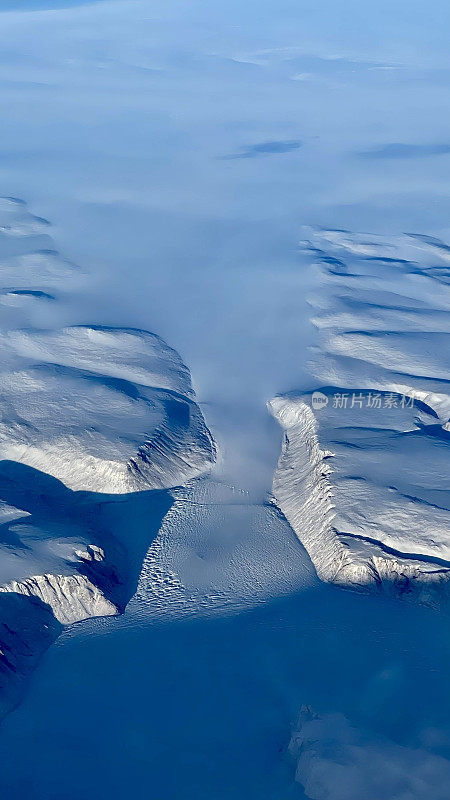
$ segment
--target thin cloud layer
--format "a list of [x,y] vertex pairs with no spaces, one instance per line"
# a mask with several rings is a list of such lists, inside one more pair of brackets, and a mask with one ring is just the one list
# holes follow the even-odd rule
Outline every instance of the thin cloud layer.
[[225,156],[226,159],[236,159],[255,158],[270,155],[287,153],[299,149],[303,144],[299,141],[269,141],[267,142],[259,143],[242,148],[240,152]]
[[395,143],[391,143],[359,153],[360,157],[379,159],[407,159],[450,154],[450,144],[417,144]]

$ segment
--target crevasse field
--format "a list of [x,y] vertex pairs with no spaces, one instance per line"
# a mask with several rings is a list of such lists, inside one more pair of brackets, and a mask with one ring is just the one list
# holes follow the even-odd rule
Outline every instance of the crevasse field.
[[204,2],[197,0],[2,0],[0,15],[0,795],[11,800],[302,800],[447,800],[450,796],[450,314],[450,71],[448,3],[380,0]]

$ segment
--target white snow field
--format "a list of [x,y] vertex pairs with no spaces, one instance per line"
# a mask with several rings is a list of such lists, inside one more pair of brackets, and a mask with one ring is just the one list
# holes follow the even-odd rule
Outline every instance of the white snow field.
[[[121,493],[146,488],[162,488],[182,482],[201,473],[214,459],[214,446],[194,399],[189,373],[176,352],[157,336],[146,331],[98,326],[78,326],[46,331],[29,328],[29,320],[26,328],[13,328],[0,331],[0,390],[3,413],[0,425],[0,458],[20,462],[54,476],[71,489]],[[46,299],[43,290],[71,289],[72,276],[80,271],[63,259],[54,248],[39,249],[34,234],[41,231],[33,216],[17,201],[6,198],[1,201],[5,222],[0,252],[3,263],[0,267],[1,280],[8,283],[1,290],[26,303],[30,295],[17,293],[17,287],[30,292],[38,303]],[[11,245],[16,255],[10,256]],[[12,313],[7,321],[13,323]]]
[[0,796],[13,800],[121,800],[125,797],[167,800],[448,800],[450,752],[448,578],[450,566],[448,485],[450,176],[448,2],[329,0],[209,0],[4,0],[0,5],[0,88],[1,92],[0,231]]
[[[21,462],[52,475],[74,490],[120,493],[146,488],[162,488],[180,483],[201,473],[214,462],[214,446],[196,404],[185,395],[158,386],[158,375],[154,386],[148,387],[126,380],[109,378],[108,371],[114,371],[115,364],[106,364],[106,375],[102,372],[101,347],[97,362],[95,358],[95,340],[112,339],[115,347],[120,347],[120,338],[133,339],[133,332],[87,330],[94,342],[94,352],[90,371],[82,370],[84,357],[77,358],[77,332],[69,329],[62,333],[63,344],[75,345],[68,357],[70,368],[58,362],[58,356],[49,356],[57,362],[46,363],[45,352],[39,358],[39,335],[37,343],[32,335],[26,334],[25,347],[38,356],[18,358],[13,333],[3,346],[2,405],[10,410],[10,416],[0,426],[0,454],[3,458]],[[153,356],[154,339],[150,339],[149,360]],[[122,367],[119,357],[117,367],[119,375]],[[139,334],[135,337],[140,342],[143,336]],[[105,348],[108,359],[108,343]]]
[[448,599],[450,572],[450,495],[449,491],[450,345],[447,314],[450,307],[449,248],[442,241],[429,237],[406,236],[386,241],[380,237],[323,229],[313,230],[303,244],[320,276],[320,285],[312,303],[318,339],[310,363],[311,374],[325,384],[317,385],[323,404],[314,410],[314,395],[276,397],[269,406],[287,433],[273,484],[274,497],[308,551],[321,578],[355,588],[381,588],[437,606]]

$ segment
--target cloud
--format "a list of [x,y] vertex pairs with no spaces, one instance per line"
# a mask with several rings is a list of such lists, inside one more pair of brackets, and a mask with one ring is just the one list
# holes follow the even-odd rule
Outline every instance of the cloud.
[[429,753],[422,748],[412,749],[402,746],[381,737],[374,737],[351,726],[347,719],[341,714],[317,715],[308,708],[303,708],[289,747],[291,753],[297,760],[296,780],[304,787],[306,796],[312,800],[379,800],[386,797],[390,800],[447,800],[450,777],[450,763],[446,759]]
[[386,159],[405,159],[421,157],[427,157],[435,155],[442,155],[450,153],[450,144],[417,144],[395,143],[391,143],[359,153],[360,156],[365,158]]
[[275,154],[281,154],[293,151],[299,149],[303,144],[299,141],[269,141],[243,147],[240,152],[225,156],[226,159],[234,159],[253,158]]

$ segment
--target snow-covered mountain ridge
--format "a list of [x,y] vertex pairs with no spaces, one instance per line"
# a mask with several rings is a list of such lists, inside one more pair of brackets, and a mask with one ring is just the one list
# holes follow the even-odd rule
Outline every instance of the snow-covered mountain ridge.
[[[45,308],[83,281],[82,271],[59,256],[48,234],[49,223],[30,214],[23,202],[5,197],[0,204],[0,303],[4,308],[0,338],[0,672],[3,711],[16,704],[24,678],[62,626],[91,617],[120,614],[136,587],[142,560],[172,501],[169,490],[207,472],[215,461],[215,445],[194,397],[189,371],[177,353],[155,334],[141,330],[90,325],[43,328],[42,321],[47,319]],[[131,515],[112,531],[103,509],[116,502],[130,503],[136,492],[144,492],[147,516],[142,532]]]
[[311,231],[301,247],[320,272],[320,289],[311,300],[318,339],[311,356],[310,371],[317,391],[273,398],[268,406],[285,431],[282,452],[274,478],[273,496],[309,553],[320,578],[355,588],[382,588],[397,595],[407,595],[431,605],[438,605],[448,596],[450,572],[450,509],[449,472],[450,360],[448,312],[450,308],[450,249],[441,241],[424,236],[406,236],[385,240],[380,237],[320,229]]

